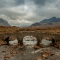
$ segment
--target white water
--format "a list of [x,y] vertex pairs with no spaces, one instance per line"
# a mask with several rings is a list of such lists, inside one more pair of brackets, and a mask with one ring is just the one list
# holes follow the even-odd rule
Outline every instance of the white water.
[[41,45],[48,46],[53,42],[51,41],[49,41],[45,39],[42,39],[41,43],[43,44]]
[[16,39],[8,42],[10,43],[8,44],[13,45],[17,45],[18,44],[18,40]]
[[35,37],[31,36],[25,36],[23,39],[23,45],[27,46],[25,45],[27,45],[32,47],[36,45],[37,45],[37,39]]

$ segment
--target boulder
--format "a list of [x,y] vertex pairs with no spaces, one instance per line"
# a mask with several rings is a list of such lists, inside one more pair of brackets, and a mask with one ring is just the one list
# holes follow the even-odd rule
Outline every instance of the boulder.
[[40,47],[38,46],[34,46],[34,49],[40,49]]

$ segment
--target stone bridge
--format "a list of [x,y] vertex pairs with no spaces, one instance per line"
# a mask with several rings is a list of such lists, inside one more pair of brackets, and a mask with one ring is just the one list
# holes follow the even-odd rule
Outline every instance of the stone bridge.
[[44,33],[32,32],[19,32],[15,33],[10,33],[0,34],[0,39],[4,40],[8,37],[11,36],[15,36],[19,41],[24,40],[22,39],[26,36],[33,36],[39,41],[40,41],[45,37],[50,37],[57,41],[60,41],[60,35],[58,34],[52,34]]

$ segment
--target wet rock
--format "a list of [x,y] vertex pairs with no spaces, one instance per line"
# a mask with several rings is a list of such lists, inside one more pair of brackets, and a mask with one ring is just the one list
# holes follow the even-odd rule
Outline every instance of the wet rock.
[[8,44],[4,41],[0,41],[0,46],[3,45]]
[[39,56],[38,60],[42,60],[42,58],[43,57]]
[[16,51],[16,55],[18,52],[19,51]]
[[10,56],[4,56],[4,60],[7,60],[8,57],[10,60]]
[[57,43],[53,46],[59,49],[60,51],[60,43]]
[[4,53],[6,53],[6,51],[1,51]]
[[47,58],[49,56],[53,56],[55,54],[53,54],[49,51],[43,51],[41,54],[43,55],[41,56]]
[[41,42],[39,44],[40,49],[41,48],[43,48],[43,46]]
[[25,48],[25,46],[20,46],[20,50],[21,49]]
[[40,47],[38,46],[34,46],[34,49],[40,49]]
[[10,55],[14,56],[16,55],[12,54]]

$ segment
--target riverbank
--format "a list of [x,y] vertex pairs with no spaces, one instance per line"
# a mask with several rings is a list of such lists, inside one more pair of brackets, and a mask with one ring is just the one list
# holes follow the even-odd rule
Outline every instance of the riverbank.
[[[33,48],[25,48],[25,50],[20,49],[19,45],[18,47],[14,47],[16,48],[12,51],[11,51],[14,46],[3,45],[1,46],[0,47],[0,60],[39,60],[37,59],[46,60],[55,60],[53,59],[58,60],[60,60],[60,50],[56,48],[51,46],[49,47],[37,49],[37,50]],[[43,54],[42,55],[42,53],[43,53]]]

